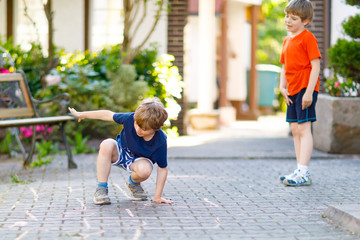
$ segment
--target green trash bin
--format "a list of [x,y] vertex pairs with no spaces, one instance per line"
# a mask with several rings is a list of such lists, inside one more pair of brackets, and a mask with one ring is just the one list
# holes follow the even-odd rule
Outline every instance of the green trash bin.
[[276,98],[275,92],[275,88],[277,88],[279,84],[279,80],[280,76],[281,68],[275,65],[265,64],[258,64],[256,66],[258,82],[258,103],[259,107],[273,107],[273,102]]

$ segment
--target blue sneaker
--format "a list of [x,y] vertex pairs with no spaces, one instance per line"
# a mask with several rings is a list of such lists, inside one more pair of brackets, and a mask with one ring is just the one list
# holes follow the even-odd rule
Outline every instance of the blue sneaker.
[[301,174],[300,171],[296,171],[291,177],[287,178],[284,179],[283,184],[289,186],[304,186],[311,185],[311,181],[309,172],[307,171],[305,175]]
[[282,183],[286,178],[290,179],[288,178],[292,178],[296,176],[299,171],[300,173],[300,169],[296,169],[293,173],[286,175],[280,176],[280,178],[279,178]]

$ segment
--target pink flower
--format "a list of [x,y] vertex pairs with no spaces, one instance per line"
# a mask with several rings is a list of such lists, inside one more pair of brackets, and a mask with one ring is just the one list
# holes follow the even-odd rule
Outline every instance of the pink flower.
[[4,68],[0,68],[0,74],[8,74],[11,72],[9,70]]
[[[48,127],[45,125],[36,125],[36,127],[35,128],[37,133],[41,133],[44,137],[47,133],[51,133],[53,131],[53,127]],[[20,127],[20,131],[21,135],[25,138],[31,137],[32,136],[32,132],[33,130],[32,126],[28,128],[24,127]]]
[[340,83],[339,82],[335,82],[334,85],[335,88],[339,88],[340,87]]
[[25,138],[32,136],[32,127],[28,128],[24,127],[20,127],[20,131],[22,136]]

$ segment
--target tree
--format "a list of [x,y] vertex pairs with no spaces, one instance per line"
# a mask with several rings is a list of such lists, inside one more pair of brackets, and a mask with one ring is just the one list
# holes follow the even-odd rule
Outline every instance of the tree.
[[43,6],[46,17],[48,21],[48,58],[49,60],[48,65],[48,69],[45,75],[48,74],[51,69],[57,66],[58,62],[58,61],[54,59],[54,52],[53,35],[54,31],[53,30],[53,19],[54,13],[51,8],[51,0],[47,0],[46,3],[43,3]]
[[[46,18],[48,22],[48,53],[47,62],[42,69],[41,73],[40,74],[41,84],[43,88],[46,85],[44,80],[46,75],[48,75],[50,71],[58,65],[60,59],[54,58],[55,53],[54,52],[54,48],[53,37],[54,33],[53,28],[53,19],[54,13],[51,8],[51,1],[53,0],[48,0],[45,2],[43,2],[43,7]],[[23,0],[24,8],[24,14],[32,24],[35,30],[37,37],[38,44],[41,50],[40,38],[39,31],[36,25],[36,23],[29,14],[27,5],[26,0]]]
[[[138,32],[140,28],[143,24],[149,11],[148,4],[149,0],[123,0],[124,18],[124,27],[122,48],[124,56],[123,63],[128,64],[132,62],[146,42],[147,42],[154,31],[160,19],[162,14],[165,9],[165,0],[156,0],[156,4],[157,8],[152,25],[145,37],[142,41],[138,46],[132,47],[132,43]],[[142,12],[142,16],[140,19],[136,17]]]

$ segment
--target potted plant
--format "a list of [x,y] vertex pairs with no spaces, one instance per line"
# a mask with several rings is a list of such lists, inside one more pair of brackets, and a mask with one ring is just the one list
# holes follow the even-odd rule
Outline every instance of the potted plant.
[[[313,124],[314,140],[314,145],[316,149],[331,153],[342,153],[351,154],[360,153],[360,40],[360,14],[347,18],[342,24],[344,32],[348,37],[347,39],[338,39],[335,45],[330,48],[328,52],[329,56],[329,66],[331,70],[331,74],[326,81],[325,86],[326,94],[319,94],[317,105],[317,121]],[[360,0],[346,0],[347,4],[360,7]]]

